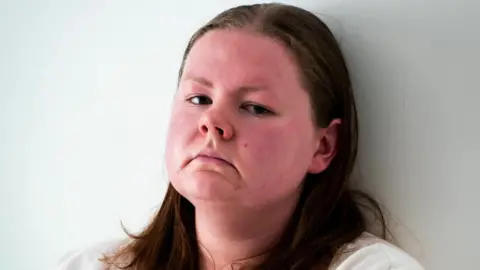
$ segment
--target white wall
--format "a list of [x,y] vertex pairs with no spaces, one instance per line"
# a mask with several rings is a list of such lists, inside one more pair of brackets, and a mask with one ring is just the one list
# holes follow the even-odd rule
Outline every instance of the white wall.
[[[190,34],[211,16],[228,7],[253,1],[122,1],[11,1],[0,3],[0,233],[0,269],[52,269],[58,258],[70,249],[109,238],[123,236],[119,224],[121,218],[127,227],[136,230],[146,223],[152,209],[161,202],[166,184],[162,155],[170,101],[174,91],[180,58]],[[401,243],[429,269],[475,269],[474,259],[480,255],[478,246],[480,222],[478,173],[480,142],[479,107],[480,19],[475,17],[480,9],[479,1],[405,0],[306,0],[289,2],[322,14],[335,31],[345,51],[355,84],[361,121],[360,186],[373,192],[402,224],[392,225]]]

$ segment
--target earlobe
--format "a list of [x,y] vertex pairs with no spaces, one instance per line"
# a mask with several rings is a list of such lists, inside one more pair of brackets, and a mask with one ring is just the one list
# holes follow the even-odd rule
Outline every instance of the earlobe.
[[334,157],[336,153],[339,127],[341,124],[341,119],[333,119],[328,127],[319,129],[316,150],[313,157],[312,156],[312,161],[307,171],[312,174],[317,174],[327,169]]

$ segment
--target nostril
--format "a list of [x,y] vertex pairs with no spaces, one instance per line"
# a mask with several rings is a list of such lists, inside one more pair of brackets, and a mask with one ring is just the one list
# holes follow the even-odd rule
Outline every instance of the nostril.
[[217,127],[216,129],[221,136],[225,135],[224,134],[224,133],[223,129]]
[[208,131],[208,127],[204,125],[202,125],[201,128],[202,132],[207,133]]

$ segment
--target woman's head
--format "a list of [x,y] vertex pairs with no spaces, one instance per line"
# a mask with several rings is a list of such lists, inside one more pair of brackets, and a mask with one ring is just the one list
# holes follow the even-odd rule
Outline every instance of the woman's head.
[[[354,157],[356,133],[354,107],[347,70],[337,45],[330,31],[317,17],[300,9],[274,4],[236,7],[219,15],[194,35],[186,50],[180,72],[178,90],[174,105],[167,149],[167,166],[170,180],[176,190],[193,203],[197,200],[214,200],[247,206],[254,206],[277,203],[281,200],[295,198],[301,191],[303,179],[308,174],[318,174],[324,172],[337,153],[344,159],[339,164],[351,163]],[[203,151],[219,156],[230,164],[219,163],[206,159],[191,159]],[[346,176],[328,180],[338,182],[337,190],[329,190],[338,194]]]
[[[178,87],[168,136],[167,155],[167,168],[171,183],[159,212],[145,230],[138,236],[130,235],[135,241],[109,260],[114,261],[124,255],[133,256],[129,265],[142,269],[199,269],[199,254],[195,224],[195,206],[200,200],[226,203],[239,206],[264,206],[295,199],[293,214],[283,233],[257,269],[285,269],[286,264],[292,269],[326,269],[340,247],[358,237],[366,228],[366,223],[354,198],[355,194],[365,198],[381,220],[384,229],[383,217],[377,203],[365,194],[348,189],[347,183],[356,157],[357,145],[357,117],[348,71],[339,46],[327,26],[312,13],[296,7],[279,4],[257,4],[232,8],[218,15],[195,33],[187,46],[180,71]],[[211,157],[194,159],[198,154]]]

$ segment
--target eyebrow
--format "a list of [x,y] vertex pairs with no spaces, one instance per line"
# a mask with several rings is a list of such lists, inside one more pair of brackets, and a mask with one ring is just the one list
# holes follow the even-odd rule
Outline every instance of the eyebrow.
[[[189,81],[193,81],[205,87],[209,88],[213,88],[213,83],[207,79],[203,77],[191,76],[186,76],[185,80]],[[259,86],[253,85],[245,85],[247,86],[242,86],[237,89],[240,92],[254,92],[267,90],[267,87],[258,85]]]

